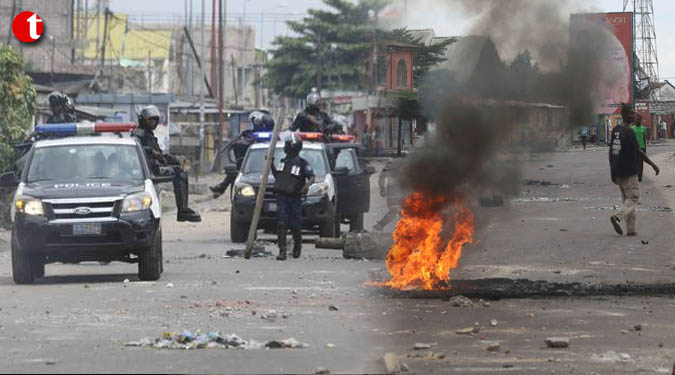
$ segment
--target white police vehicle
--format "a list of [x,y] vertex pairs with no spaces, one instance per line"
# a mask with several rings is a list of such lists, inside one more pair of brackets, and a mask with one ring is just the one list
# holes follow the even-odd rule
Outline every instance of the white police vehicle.
[[[350,224],[350,230],[359,231],[363,229],[363,216],[370,208],[370,175],[375,171],[371,168],[364,167],[359,155],[360,145],[349,142],[353,137],[345,135],[335,135],[331,141],[336,143],[322,142],[323,133],[300,133],[303,139],[303,147],[300,156],[309,162],[315,173],[315,183],[310,187],[307,195],[302,198],[302,220],[303,230],[319,234],[322,237],[335,237],[340,235],[340,223]],[[245,242],[252,219],[258,190],[261,182],[264,163],[269,147],[270,133],[259,133],[255,135],[263,143],[254,143],[248,150],[234,185],[230,223],[231,240],[236,243]],[[270,232],[275,232],[277,225],[277,209],[276,194],[274,190],[274,177],[270,175],[258,228]],[[284,156],[284,142],[277,142],[274,159],[277,167]],[[236,173],[236,167],[230,166],[228,173]]]
[[[168,181],[170,177],[157,178],[151,175],[142,148],[134,138],[124,138],[113,133],[133,131],[134,124],[81,123],[77,124],[39,125],[36,129],[39,135],[54,138],[35,141],[28,153],[21,177],[10,172],[0,176],[0,185],[16,187],[12,208],[12,225],[11,248],[13,280],[19,284],[28,284],[43,276],[46,264],[58,262],[77,263],[85,261],[138,263],[138,275],[141,280],[158,280],[163,271],[162,258],[161,207],[155,184]],[[98,136],[73,136],[84,134],[93,135],[104,132]]]

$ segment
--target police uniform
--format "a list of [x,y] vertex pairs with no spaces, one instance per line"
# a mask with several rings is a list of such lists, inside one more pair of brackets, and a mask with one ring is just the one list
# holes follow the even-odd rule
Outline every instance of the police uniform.
[[[178,221],[201,222],[200,215],[188,207],[189,188],[188,177],[187,173],[178,166],[178,161],[170,155],[162,153],[159,143],[152,130],[145,128],[145,120],[150,119],[139,116],[139,127],[134,130],[131,135],[137,139],[143,148],[151,171],[156,175],[161,175],[160,167],[171,167],[173,174],[173,185],[176,205],[178,209]],[[152,113],[159,113],[155,106]],[[143,114],[148,108],[148,107],[143,110]]]
[[280,252],[278,260],[286,260],[286,239],[287,229],[290,228],[294,242],[293,257],[297,258],[301,255],[302,238],[301,234],[302,224],[302,199],[303,190],[308,180],[314,177],[314,172],[310,164],[304,159],[299,156],[299,150],[290,154],[287,150],[287,157],[282,160],[279,169],[273,167],[273,173],[275,177],[275,190],[277,195],[278,217],[278,236]]

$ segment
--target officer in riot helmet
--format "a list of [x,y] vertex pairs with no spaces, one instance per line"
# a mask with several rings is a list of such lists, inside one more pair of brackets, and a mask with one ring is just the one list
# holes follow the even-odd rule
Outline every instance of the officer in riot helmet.
[[291,127],[291,131],[310,132],[321,132],[327,135],[332,134],[341,133],[341,128],[339,125],[335,124],[333,120],[321,107],[322,102],[321,97],[317,89],[313,88],[306,100],[306,106],[305,110],[298,114]]
[[[248,149],[255,141],[252,132],[268,132],[273,131],[274,125],[274,121],[270,115],[255,110],[249,116],[249,122],[252,126],[252,130],[245,130],[236,138],[222,149],[225,153],[233,152],[237,168],[239,170]],[[226,191],[229,186],[233,186],[237,176],[231,174],[227,174],[222,182],[209,188],[213,194],[213,198],[217,199]]]
[[77,122],[74,105],[72,101],[68,96],[61,92],[55,91],[49,94],[48,99],[49,104],[52,115],[48,118],[47,123],[72,123]]
[[302,140],[296,134],[291,134],[291,139],[285,142],[284,150],[286,155],[281,161],[278,168],[273,164],[272,172],[275,178],[275,184],[274,189],[277,195],[278,217],[278,242],[280,251],[277,260],[286,260],[287,256],[286,241],[287,229],[291,230],[294,245],[292,254],[294,258],[299,258],[301,254],[302,241],[301,230],[302,208],[301,197],[307,193],[309,188],[315,181],[314,172],[309,162],[299,156],[303,146]]
[[199,214],[188,207],[188,176],[186,172],[179,167],[179,163],[173,156],[163,153],[155,136],[153,131],[157,128],[161,116],[157,106],[151,106],[144,107],[138,117],[139,125],[132,133],[132,136],[137,138],[144,150],[150,167],[155,176],[161,174],[160,167],[168,167],[172,169],[173,175],[173,182],[176,205],[178,209],[178,221],[200,222],[201,218]]

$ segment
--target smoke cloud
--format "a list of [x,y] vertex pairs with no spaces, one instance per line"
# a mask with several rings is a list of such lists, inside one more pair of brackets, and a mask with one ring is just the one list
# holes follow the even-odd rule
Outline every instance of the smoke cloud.
[[[596,111],[605,92],[614,87],[623,73],[607,62],[607,50],[612,36],[603,23],[585,17],[575,18],[574,33],[570,33],[570,17],[573,12],[572,5],[567,1],[521,0],[421,0],[420,6],[435,10],[427,14],[438,14],[439,9],[462,11],[464,18],[469,19],[469,34],[489,38],[480,55],[489,54],[491,42],[503,59],[512,59],[527,50],[537,65],[531,69],[495,59],[482,59],[468,80],[462,81],[452,70],[431,72],[419,90],[425,113],[436,122],[436,130],[405,161],[400,178],[401,185],[406,189],[433,194],[450,195],[460,191],[473,195],[490,194],[515,195],[520,184],[519,153],[531,151],[554,151],[556,138],[570,137],[570,130],[593,123]],[[549,143],[543,146],[515,132],[533,124],[547,131]],[[532,114],[538,111],[560,111],[562,121],[551,122]],[[457,13],[447,17],[457,18]]]

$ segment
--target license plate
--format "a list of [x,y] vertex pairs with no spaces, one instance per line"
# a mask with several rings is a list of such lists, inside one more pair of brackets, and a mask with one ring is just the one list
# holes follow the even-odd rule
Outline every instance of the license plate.
[[277,210],[277,204],[275,203],[266,203],[265,206],[265,211],[268,212],[276,212]]
[[73,225],[73,235],[101,235],[101,223],[77,223]]

